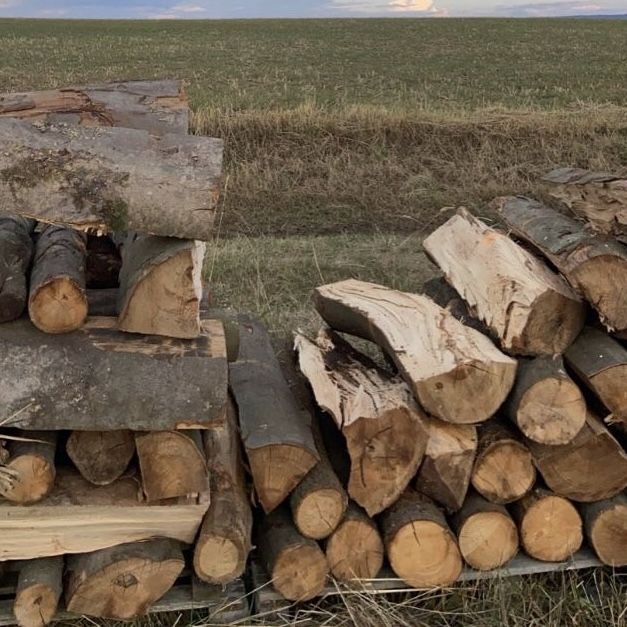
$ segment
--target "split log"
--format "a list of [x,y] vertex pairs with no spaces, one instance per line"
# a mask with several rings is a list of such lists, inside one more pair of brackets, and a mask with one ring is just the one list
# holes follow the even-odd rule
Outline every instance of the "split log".
[[462,508],[454,517],[452,523],[458,537],[460,551],[466,563],[475,570],[486,571],[497,569],[509,562],[518,552],[519,540],[517,527],[506,508],[502,505],[491,503],[475,492],[469,494]]
[[33,254],[33,246],[31,235],[35,227],[35,221],[17,216],[0,216],[0,323],[6,322],[20,318],[26,307],[28,292],[28,280],[27,275]]
[[540,488],[534,490],[512,506],[512,510],[517,521],[522,545],[526,553],[531,557],[542,561],[553,562],[565,561],[575,553],[581,546],[583,540],[582,523],[581,517],[571,502],[549,491]]
[[564,370],[562,357],[551,358],[540,357],[530,360],[520,360],[515,385],[504,407],[504,413],[520,430],[525,436],[538,443],[550,445],[560,445],[570,443],[584,426],[587,412],[585,399],[579,388]]
[[627,376],[627,350],[619,343],[600,330],[587,327],[565,354],[566,362],[578,377],[600,400],[616,419],[627,423],[627,387],[625,383]]
[[0,117],[11,117],[33,122],[60,123],[90,127],[99,126],[114,126],[141,129],[156,135],[171,133],[187,134],[189,125],[189,106],[182,82],[174,80],[130,81],[25,93],[0,94]]
[[9,461],[2,470],[0,485],[0,494],[9,501],[23,505],[35,503],[49,495],[54,486],[56,470],[54,461],[57,441],[57,433],[52,431],[37,431],[25,432],[18,432],[18,440],[10,440],[8,445]]
[[150,541],[126,544],[90,553],[70,556],[67,561],[68,577],[65,591],[66,609],[72,613],[110,619],[128,620],[145,614],[153,603],[162,597],[173,585],[186,564],[179,543],[169,539],[156,539]]
[[374,284],[353,280],[349,280],[316,288],[314,295],[315,306],[320,314],[332,328],[377,342],[395,363],[426,412],[447,421],[457,423],[479,423],[491,417],[503,402],[512,387],[516,370],[516,362],[502,353],[484,336],[456,320],[451,314],[423,296],[399,292]]
[[535,464],[548,487],[558,495],[579,502],[594,502],[614,497],[627,487],[627,454],[598,418],[589,413],[584,427],[571,443],[561,446],[546,446],[527,440],[527,445],[532,453]]
[[451,512],[457,511],[462,507],[469,487],[478,445],[477,431],[473,425],[454,425],[430,417],[425,421],[429,436],[424,460],[418,473],[415,486],[418,491],[434,500]]
[[63,574],[63,556],[36,559],[20,563],[17,587],[13,606],[13,610],[17,623],[21,627],[43,627],[51,622],[55,616],[63,588],[62,580]]
[[243,574],[251,548],[252,514],[243,463],[236,410],[232,402],[229,402],[226,421],[223,425],[217,426],[204,432],[204,448],[210,471],[210,486],[211,498],[209,509],[203,521],[194,550],[194,571],[200,579],[214,585],[225,585]]
[[239,359],[230,365],[230,384],[239,412],[239,418],[242,440],[245,447],[256,492],[264,510],[267,514],[281,504],[319,460],[311,429],[311,416],[299,405],[285,379],[274,351],[267,331],[259,321],[241,316],[239,327]]
[[28,429],[113,430],[117,429],[160,430],[206,428],[224,419],[227,396],[228,367],[223,326],[217,321],[203,321],[202,335],[194,340],[177,340],[155,336],[137,336],[116,331],[116,318],[93,318],[77,332],[63,336],[44,335],[24,319],[0,325],[0,416],[5,425]]
[[331,575],[337,580],[343,582],[364,579],[374,579],[382,568],[385,551],[382,539],[375,523],[358,504],[350,501],[343,520],[327,540],[325,548],[326,556]]
[[581,508],[586,536],[598,557],[604,564],[617,568],[627,566],[627,496],[622,493],[611,499],[582,505]]
[[383,513],[380,522],[387,554],[391,566],[396,575],[413,588],[426,588],[451,585],[459,578],[462,568],[462,559],[455,537],[451,531],[442,513],[430,499],[408,489],[393,506]]
[[328,572],[328,565],[324,554],[316,542],[301,535],[294,526],[288,508],[280,507],[264,518],[258,530],[258,539],[257,543],[262,561],[275,589],[285,598],[292,601],[307,601],[319,595],[323,589]]
[[120,253],[118,247],[110,236],[100,236],[88,235],[87,241],[86,274],[86,285],[88,289],[103,290],[117,288],[119,285],[119,275],[122,264]]
[[334,333],[322,329],[315,342],[298,333],[296,339],[300,368],[312,387],[318,405],[332,416],[345,438],[351,463],[348,491],[351,497],[372,516],[389,507],[404,491],[416,473],[425,452],[428,436],[423,423],[424,415],[413,399],[409,388],[400,378],[392,377]]
[[121,246],[123,264],[120,275],[120,287],[118,295],[118,328],[125,332],[159,335],[178,338],[196,339],[200,332],[200,303],[202,296],[202,286],[201,275],[206,245],[200,241],[130,234]]
[[529,492],[535,483],[536,473],[531,454],[527,447],[516,438],[515,434],[498,421],[493,421],[480,427],[478,449],[471,480],[473,487],[485,498],[491,502],[501,504],[510,503],[519,499]]
[[519,355],[552,355],[562,353],[573,341],[582,329],[585,318],[585,306],[563,278],[552,271],[542,262],[503,234],[487,226],[463,208],[426,239],[423,244],[427,253],[446,275],[447,279],[477,315],[499,339],[502,350]]
[[0,206],[10,207],[13,212],[42,221],[103,233],[128,231],[208,241],[212,235],[214,215],[219,191],[223,144],[221,140],[197,136],[171,134],[155,137],[144,131],[126,128],[89,128],[69,126],[52,126],[37,128],[26,122],[0,118]]
[[523,197],[511,197],[498,200],[500,216],[515,235],[525,241],[542,254],[561,272],[575,290],[583,296],[597,311],[601,319],[609,329],[621,331],[627,329],[627,291],[623,288],[627,281],[627,249],[616,241],[589,233],[582,224],[547,207],[536,201]]
[[65,333],[73,331],[81,327],[87,318],[88,308],[85,286],[86,236],[78,231],[52,225],[47,227],[38,235],[30,281],[28,311],[33,324],[46,333]]
[[593,229],[601,233],[614,236],[623,241],[627,241],[627,179],[604,172],[594,172],[576,168],[559,168],[549,173],[542,180],[550,185],[549,192],[552,197],[564,203],[574,215],[587,221]]
[[72,431],[66,443],[66,450],[69,457],[84,478],[94,485],[108,485],[122,476],[128,467],[135,452],[135,441],[132,432],[128,430],[116,430],[112,431]]

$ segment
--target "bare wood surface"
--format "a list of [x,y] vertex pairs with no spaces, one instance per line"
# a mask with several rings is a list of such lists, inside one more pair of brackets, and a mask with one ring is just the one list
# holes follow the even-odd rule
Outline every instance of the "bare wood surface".
[[63,581],[62,583],[64,561],[62,556],[56,556],[21,562],[19,566],[19,573],[13,609],[17,624],[21,627],[43,627],[52,621],[56,613],[63,589]]
[[580,508],[588,541],[601,561],[606,565],[618,568],[627,566],[627,497],[626,493],[620,493],[613,498],[593,503],[582,504]]

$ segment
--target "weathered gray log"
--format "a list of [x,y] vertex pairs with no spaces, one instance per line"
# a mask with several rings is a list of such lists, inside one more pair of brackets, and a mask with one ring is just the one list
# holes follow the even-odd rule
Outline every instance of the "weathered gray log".
[[55,556],[20,562],[18,580],[13,607],[13,611],[19,627],[43,627],[51,622],[55,615],[63,589],[62,581],[63,571],[63,556]]
[[10,119],[0,119],[0,207],[10,207],[13,212],[45,222],[55,223],[98,232],[128,231],[208,241],[212,235],[214,215],[219,192],[223,145],[221,140],[197,136],[171,134],[155,137],[144,131],[125,128],[90,128],[63,126],[36,127],[26,122]]

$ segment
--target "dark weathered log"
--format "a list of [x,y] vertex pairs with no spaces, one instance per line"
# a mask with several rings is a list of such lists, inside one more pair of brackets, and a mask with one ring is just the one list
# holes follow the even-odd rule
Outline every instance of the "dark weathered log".
[[484,336],[459,322],[449,313],[424,296],[400,292],[374,284],[353,280],[349,280],[316,288],[314,298],[317,310],[332,328],[375,341],[395,363],[422,406],[428,413],[447,421],[457,423],[479,423],[492,416],[505,399],[513,383],[516,370],[516,362],[502,353]]
[[79,331],[64,336],[44,335],[23,319],[0,326],[0,416],[6,425],[29,429],[112,430],[116,429],[159,430],[205,428],[224,419],[227,396],[228,364],[222,323],[215,321],[203,321],[203,334],[195,340],[176,340],[150,336],[135,336],[116,331],[116,318],[93,318]]
[[611,499],[581,505],[580,509],[583,517],[584,527],[588,541],[601,561],[606,565],[618,568],[627,566],[627,495],[621,493]]
[[100,236],[89,235],[87,239],[86,278],[86,285],[88,289],[97,290],[103,290],[117,288],[119,284],[119,275],[122,263],[120,253],[118,247],[110,236]]
[[88,307],[85,284],[86,235],[71,229],[50,225],[40,233],[37,241],[31,274],[28,307],[29,315],[33,323],[41,330],[48,333],[64,333],[74,331],[83,325],[87,317]]
[[73,124],[90,127],[99,126],[115,126],[141,129],[156,135],[171,133],[187,134],[189,123],[189,109],[182,81],[172,80],[118,82],[35,92],[0,94],[0,117],[11,117],[30,121]]
[[89,317],[112,317],[117,316],[117,302],[118,288],[110,288],[106,289],[87,289],[86,294],[88,302],[88,313]]
[[504,413],[520,430],[527,437],[541,444],[554,445],[566,444],[573,440],[585,423],[587,410],[585,400],[579,388],[564,370],[562,357],[551,358],[539,357],[531,360],[520,360],[515,384],[504,408]]
[[529,198],[521,197],[508,197],[497,201],[498,209],[503,220],[516,236],[525,241],[542,254],[562,273],[574,289],[578,292],[596,309],[608,329],[621,331],[627,329],[627,291],[623,288],[627,282],[627,249],[614,240],[589,233],[582,224]]
[[66,450],[70,458],[83,477],[94,485],[107,485],[121,477],[127,468],[135,452],[135,440],[131,431],[124,429],[109,431],[72,431],[66,443]]
[[272,581],[273,587],[286,599],[294,601],[307,601],[320,594],[323,589],[328,572],[326,557],[316,542],[301,535],[293,524],[288,507],[283,506],[264,517],[258,529],[257,544],[263,564]]
[[18,216],[8,216],[0,215],[0,324],[19,318],[26,307],[28,292],[28,272],[33,254],[33,246],[31,234],[35,227],[35,221]]
[[346,441],[351,461],[351,468],[348,489],[350,496],[372,516],[382,511],[393,503],[406,488],[416,472],[424,455],[428,436],[423,423],[424,415],[413,399],[409,387],[402,379],[390,376],[334,333],[323,329],[314,342],[301,334],[296,335],[296,347],[298,351],[300,368],[312,387],[318,405],[332,416]]
[[53,621],[63,589],[62,579],[63,575],[63,556],[56,556],[26,561],[19,563],[19,571],[17,587],[13,606],[13,610],[17,623],[21,627],[43,627]]
[[463,208],[424,241],[424,249],[444,273],[448,280],[476,314],[498,338],[502,349],[510,353],[521,355],[552,355],[562,353],[572,342],[584,326],[585,305],[563,279],[530,253],[501,233],[487,226]]
[[311,416],[297,402],[284,377],[274,351],[267,331],[259,321],[241,316],[239,326],[239,359],[230,365],[230,384],[238,409],[242,439],[248,458],[256,492],[265,511],[270,512],[286,499],[291,492],[319,460],[311,429]]
[[10,207],[13,212],[43,221],[99,232],[125,231],[203,240],[211,239],[220,182],[223,144],[221,140],[203,137],[171,134],[155,137],[144,131],[125,128],[86,128],[70,126],[52,126],[37,128],[27,122],[0,118],[0,206]]
[[184,568],[185,563],[180,544],[171,539],[156,539],[149,541],[125,544],[89,553],[69,556],[67,560],[68,577],[65,592],[66,607],[69,612],[102,618],[128,620],[145,614],[152,604],[163,596],[172,586]]
[[229,402],[226,420],[223,424],[204,431],[204,448],[210,471],[210,506],[204,519],[195,545],[194,556],[194,569],[199,579],[215,585],[223,585],[241,576],[245,569],[249,552],[251,551],[252,513],[243,464],[236,409],[233,403]]

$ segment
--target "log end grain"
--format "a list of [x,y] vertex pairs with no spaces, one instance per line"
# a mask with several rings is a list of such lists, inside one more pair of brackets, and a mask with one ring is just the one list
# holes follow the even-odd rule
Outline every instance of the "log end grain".
[[194,554],[194,567],[197,574],[202,574],[202,579],[216,585],[229,583],[239,576],[244,569],[248,552],[248,547],[242,547],[238,537],[228,538],[225,534],[217,535],[207,535],[196,546]]
[[14,613],[17,623],[21,627],[43,627],[51,622],[56,613],[59,597],[61,590],[55,591],[45,584],[39,583],[31,586],[19,593],[16,597],[14,605]]
[[583,512],[586,531],[588,539],[599,559],[606,565],[617,568],[627,566],[627,498],[624,494],[610,500],[583,506]]
[[55,334],[66,333],[79,329],[85,322],[88,312],[88,302],[84,289],[70,278],[65,277],[56,279],[41,287],[35,292],[31,294],[28,305],[29,315],[33,324],[43,332]]
[[307,537],[318,540],[326,538],[335,530],[342,519],[346,508],[346,498],[344,493],[334,489],[323,489],[307,493],[294,510],[294,521],[301,533]]

